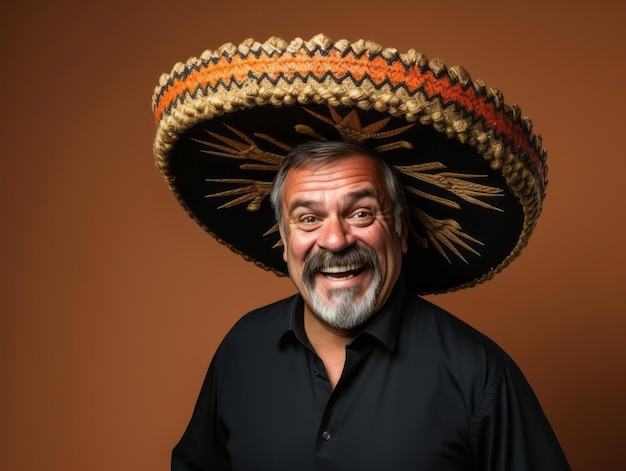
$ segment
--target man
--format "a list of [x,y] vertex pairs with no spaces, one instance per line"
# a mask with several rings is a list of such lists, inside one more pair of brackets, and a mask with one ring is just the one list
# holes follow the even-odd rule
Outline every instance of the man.
[[345,349],[361,326],[384,305],[399,276],[402,256],[406,249],[406,224],[404,224],[403,188],[384,161],[375,160],[366,151],[350,144],[321,142],[298,147],[289,154],[278,172],[272,198],[284,245],[284,255],[291,278],[304,300],[303,324],[307,340],[322,360],[332,390],[336,386],[345,365]]
[[[537,218],[545,184],[544,157],[528,135],[530,129],[510,113],[502,113],[479,93],[469,96],[466,88],[448,80],[435,97],[427,91],[446,80],[429,70],[407,68],[396,98],[389,96],[398,61],[406,68],[408,58],[383,52],[388,69],[385,80],[375,81],[381,55],[378,47],[341,42],[329,45],[323,36],[308,43],[246,43],[235,52],[226,48],[180,67],[155,92],[154,108],[160,126],[155,147],[157,162],[186,210],[210,233],[237,252],[280,274],[285,268],[299,293],[244,316],[229,332],[213,358],[189,426],[172,454],[172,470],[412,470],[568,470],[568,464],[532,391],[512,359],[494,343],[458,319],[415,295],[467,287],[490,278],[509,263],[524,245]],[[240,236],[231,220],[247,217],[250,223],[264,228],[272,208],[276,223],[256,237],[257,227]],[[334,94],[353,98],[360,104],[350,110],[332,99],[319,103],[332,87],[328,77],[345,87]],[[442,97],[455,95],[458,110],[438,121]],[[265,57],[282,72],[268,83]],[[292,72],[305,58],[311,73]],[[362,61],[366,62],[365,80],[355,83]],[[489,116],[499,119],[489,125],[503,134],[490,133],[486,123]],[[350,79],[338,72],[346,61],[350,66]],[[416,74],[431,83],[419,87]],[[284,124],[287,118],[296,124],[290,132]],[[298,95],[301,106],[284,97]],[[376,147],[361,145],[375,139]],[[322,73],[320,63],[333,70]],[[271,241],[277,230],[281,242]],[[414,67],[424,60],[413,57]],[[234,77],[226,86],[224,76]],[[362,102],[374,103],[372,111]]]

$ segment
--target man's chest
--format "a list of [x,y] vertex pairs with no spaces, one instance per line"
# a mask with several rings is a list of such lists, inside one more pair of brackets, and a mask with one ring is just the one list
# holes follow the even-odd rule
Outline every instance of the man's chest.
[[[319,366],[304,357],[299,360],[282,363],[268,371],[257,370],[253,375],[228,376],[239,384],[226,388],[232,393],[220,399],[220,412],[228,437],[228,447],[234,470],[261,469],[284,470],[353,470],[410,469],[467,470],[472,457],[469,448],[469,419],[464,398],[449,380],[435,371],[414,372],[422,377],[408,380],[407,373],[394,366],[375,364],[386,360],[375,355],[362,364],[347,371],[331,395],[329,384]],[[377,368],[367,368],[373,361]]]

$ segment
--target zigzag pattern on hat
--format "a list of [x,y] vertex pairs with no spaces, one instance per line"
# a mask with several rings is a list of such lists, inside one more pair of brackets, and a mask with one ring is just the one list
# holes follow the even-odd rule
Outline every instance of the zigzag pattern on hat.
[[[211,103],[217,112],[253,105],[245,100],[233,100],[232,93],[234,88],[244,89],[251,81],[262,84],[267,82],[270,96],[264,95],[261,84],[254,99],[257,106],[260,99],[277,105],[287,102],[340,104],[332,101],[346,101],[340,86],[343,81],[350,81],[358,86],[368,85],[381,92],[391,91],[386,103],[367,103],[367,95],[349,97],[351,106],[382,108],[394,115],[394,94],[402,90],[410,95],[423,95],[416,109],[398,109],[395,113],[410,121],[419,120],[421,124],[444,125],[444,130],[462,140],[464,131],[468,126],[461,118],[471,119],[475,127],[480,121],[504,142],[524,152],[543,191],[546,182],[545,157],[540,136],[532,134],[532,121],[521,117],[520,107],[505,105],[502,95],[497,89],[489,88],[480,80],[472,80],[467,72],[460,66],[448,68],[438,59],[428,61],[424,55],[414,50],[402,55],[394,49],[384,49],[369,40],[350,43],[343,41],[333,43],[321,34],[307,42],[298,39],[290,43],[274,37],[263,44],[250,40],[237,47],[229,43],[214,52],[207,51],[198,58],[192,58],[175,66],[171,74],[162,76],[153,96],[153,108],[157,122],[187,95],[193,97],[211,92]],[[458,114],[452,123],[446,123],[445,117],[428,108],[436,102],[442,110],[453,105]],[[330,85],[325,97],[317,90],[302,87],[294,94],[293,84],[312,84]],[[230,97],[221,104],[218,95],[227,89]]]

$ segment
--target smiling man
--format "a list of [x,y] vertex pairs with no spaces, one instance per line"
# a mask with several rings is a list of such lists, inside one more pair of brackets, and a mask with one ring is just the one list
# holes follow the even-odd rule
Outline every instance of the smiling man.
[[[289,154],[278,172],[271,197],[279,223],[284,249],[283,255],[291,278],[304,300],[304,325],[307,338],[323,361],[332,389],[336,385],[345,364],[345,348],[357,331],[386,301],[400,274],[402,256],[406,249],[406,227],[403,223],[405,211],[402,187],[385,163],[358,146],[345,143],[312,143],[300,145]],[[385,182],[392,184],[386,189]]]
[[369,42],[332,42],[320,35],[307,42],[297,39],[290,43],[274,38],[263,44],[248,41],[236,48],[231,44],[175,67],[155,91],[153,106],[159,126],[154,148],[157,164],[186,211],[208,232],[237,253],[280,275],[288,274],[298,292],[292,296],[244,315],[225,337],[213,357],[189,425],[172,453],[172,470],[371,471],[566,471],[570,468],[541,406],[517,365],[498,345],[454,316],[418,296],[466,288],[493,278],[521,252],[537,220],[545,192],[545,151],[518,109],[504,106],[498,92],[472,81],[461,68],[447,69],[415,52],[404,55]]

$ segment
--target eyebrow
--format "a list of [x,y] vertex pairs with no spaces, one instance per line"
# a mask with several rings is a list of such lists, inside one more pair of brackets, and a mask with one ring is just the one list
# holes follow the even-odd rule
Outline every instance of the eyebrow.
[[[366,188],[346,194],[344,199],[348,204],[352,204],[357,201],[364,198],[373,198],[380,202],[379,194],[372,188]],[[296,209],[301,207],[313,209],[321,206],[321,203],[310,199],[298,198],[291,203],[288,209],[288,214],[290,214]]]

